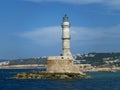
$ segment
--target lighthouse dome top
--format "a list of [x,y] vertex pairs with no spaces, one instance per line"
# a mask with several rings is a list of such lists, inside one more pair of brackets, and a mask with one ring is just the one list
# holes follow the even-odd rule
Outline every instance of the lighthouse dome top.
[[69,22],[68,17],[66,13],[63,18],[63,22],[68,22],[68,20]]

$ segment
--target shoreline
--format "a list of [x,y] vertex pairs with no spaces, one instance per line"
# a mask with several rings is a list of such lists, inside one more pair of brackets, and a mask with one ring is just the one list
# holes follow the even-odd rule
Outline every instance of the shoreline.
[[[37,65],[39,64],[29,64],[27,65],[12,65],[0,66],[0,69],[37,69],[46,68],[46,65],[42,64]],[[88,70],[83,70],[83,72],[115,72],[119,70],[120,70],[120,67],[109,68],[107,67],[101,68],[95,67],[97,68],[93,68]]]
[[29,64],[27,65],[12,65],[0,66],[0,69],[35,69],[42,68],[46,68],[46,65],[42,64],[38,65],[39,64]]

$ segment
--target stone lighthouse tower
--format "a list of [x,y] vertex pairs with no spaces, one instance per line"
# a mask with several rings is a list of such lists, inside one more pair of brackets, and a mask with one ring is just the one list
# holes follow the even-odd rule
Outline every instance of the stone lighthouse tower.
[[66,14],[63,18],[63,21],[61,27],[62,25],[62,51],[63,49],[62,55],[65,56],[72,56],[71,52],[70,51],[70,23],[68,19],[68,16]]
[[66,14],[63,18],[62,25],[61,24],[62,28],[62,55],[60,56],[50,56],[46,59],[48,59],[47,66],[47,72],[52,73],[78,73],[79,71],[79,67],[75,65],[74,66],[73,60],[74,60],[70,51],[70,23],[68,19],[68,17]]

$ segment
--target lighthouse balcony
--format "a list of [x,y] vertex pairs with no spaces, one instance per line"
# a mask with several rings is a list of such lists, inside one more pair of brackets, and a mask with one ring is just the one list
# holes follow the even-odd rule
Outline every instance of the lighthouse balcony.
[[73,60],[73,57],[71,56],[50,56],[46,59],[51,60]]
[[62,40],[71,39],[70,37],[62,37]]

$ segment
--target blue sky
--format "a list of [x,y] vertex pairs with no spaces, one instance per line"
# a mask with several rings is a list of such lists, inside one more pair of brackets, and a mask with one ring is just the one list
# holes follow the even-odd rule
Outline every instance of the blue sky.
[[24,58],[34,57],[47,56],[58,55],[62,52],[61,48],[61,28],[62,18],[64,14],[68,14],[71,24],[71,52],[74,54],[78,53],[97,52],[119,52],[120,50],[120,1],[118,0],[0,0],[0,58],[3,59]]

